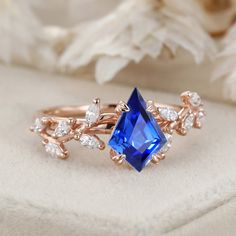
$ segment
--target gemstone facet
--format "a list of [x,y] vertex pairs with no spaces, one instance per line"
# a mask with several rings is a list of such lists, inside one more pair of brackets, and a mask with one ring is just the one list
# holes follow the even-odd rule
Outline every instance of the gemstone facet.
[[156,153],[164,146],[167,141],[165,136],[152,114],[146,111],[146,103],[137,89],[135,88],[129,99],[127,104],[130,110],[127,112],[123,112],[114,130],[111,138],[109,142],[109,146],[118,153],[126,156],[125,160],[132,166],[137,170],[140,171],[149,163],[152,158],[152,154]]

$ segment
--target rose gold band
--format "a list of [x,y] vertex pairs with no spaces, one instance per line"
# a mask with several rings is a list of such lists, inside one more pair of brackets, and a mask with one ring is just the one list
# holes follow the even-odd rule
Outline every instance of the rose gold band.
[[[43,139],[43,144],[45,145],[46,151],[55,156],[63,159],[68,157],[68,152],[64,144],[71,140],[77,141],[84,146],[91,148],[96,148],[103,150],[107,144],[98,137],[98,135],[111,134],[118,119],[123,112],[127,112],[129,109],[126,103],[121,101],[117,104],[100,104],[100,99],[94,99],[92,105],[80,106],[69,106],[55,107],[39,111],[34,124],[31,128],[31,131],[39,134]],[[205,113],[199,96],[195,93],[187,91],[181,94],[182,105],[170,105],[155,103],[152,101],[148,101],[146,110],[151,113],[165,134],[172,137],[175,130],[177,134],[186,135],[191,128],[201,128],[203,119]],[[152,162],[157,163],[164,158],[166,153],[170,146],[171,141],[170,141],[165,151],[153,156]],[[123,158],[112,150],[110,151],[111,157],[118,164],[122,163]]]
[[[84,105],[82,106],[63,106],[53,107],[39,111],[37,115],[37,117],[41,117],[45,120],[47,118],[53,122],[57,123],[61,120],[65,120],[72,119],[75,121],[78,126],[83,124],[86,122],[85,117],[87,109],[88,111],[89,105]],[[102,104],[104,105],[100,105],[100,113],[101,118],[99,123],[102,124],[107,124],[107,127],[105,129],[100,127],[99,129],[94,129],[94,126],[90,127],[90,130],[93,130],[97,132],[97,134],[103,134],[101,133],[110,134],[111,132],[113,127],[116,123],[117,119],[119,116],[118,112],[116,110],[117,104]],[[167,107],[171,109],[173,109],[178,113],[184,108],[183,106],[171,105],[160,104],[156,103],[155,105],[154,103],[154,108],[152,112],[157,108],[162,108]],[[155,114],[158,122],[163,124],[164,119],[156,114]],[[98,124],[96,124],[97,128]]]

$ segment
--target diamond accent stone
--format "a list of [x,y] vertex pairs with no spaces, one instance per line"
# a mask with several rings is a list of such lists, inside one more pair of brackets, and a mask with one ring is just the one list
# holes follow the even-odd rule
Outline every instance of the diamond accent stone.
[[61,137],[66,135],[70,132],[71,128],[69,122],[65,120],[60,120],[62,121],[59,121],[58,125],[55,130],[54,133],[56,137]]
[[157,153],[164,145],[167,141],[164,134],[151,113],[146,111],[147,106],[146,103],[137,89],[135,88],[130,97],[127,104],[130,110],[127,112],[123,112],[114,130],[111,138],[109,141],[109,146],[115,151],[119,154],[122,154],[126,156],[125,160],[138,171],[140,171],[149,163],[152,158],[152,154]]
[[55,158],[57,158],[63,155],[63,153],[61,149],[57,144],[49,142],[49,143],[46,144],[45,147],[46,152],[51,156]]
[[170,149],[172,141],[172,135],[167,133],[165,133],[165,136],[167,141],[165,145],[160,149],[160,153],[165,153]]
[[195,92],[191,92],[189,96],[190,96],[189,101],[192,106],[197,107],[201,105],[201,99],[199,95]]
[[170,121],[176,121],[178,118],[178,113],[172,108],[166,107],[162,107],[164,108],[160,108],[158,109],[159,111],[160,116],[165,120]]
[[99,147],[99,143],[97,139],[95,137],[85,134],[84,134],[80,137],[80,141],[81,145],[82,145],[88,148],[93,149],[97,148]]
[[185,130],[190,130],[192,128],[194,121],[194,114],[190,113],[192,114],[187,115],[183,123],[183,128],[187,129]]
[[95,123],[98,119],[100,115],[100,111],[99,104],[91,104],[86,112],[85,118],[87,123],[90,124]]
[[196,122],[200,124],[202,124],[203,123],[205,119],[205,115],[203,111],[199,111],[196,116]]
[[31,129],[35,132],[41,132],[44,127],[44,125],[41,119],[40,118],[36,118],[33,125],[32,124]]

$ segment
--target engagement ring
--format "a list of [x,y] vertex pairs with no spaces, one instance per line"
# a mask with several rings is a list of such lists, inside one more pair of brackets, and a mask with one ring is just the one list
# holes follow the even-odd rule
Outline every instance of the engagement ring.
[[205,113],[203,109],[203,105],[199,96],[196,92],[187,91],[181,94],[182,105],[166,105],[144,100],[137,88],[135,88],[132,93],[127,103],[121,101],[116,104],[101,104],[100,99],[96,98],[90,106],[72,106],[56,107],[43,110],[38,113],[31,130],[41,136],[46,152],[54,157],[63,159],[67,158],[69,154],[65,144],[73,139],[81,145],[91,149],[105,150],[106,144],[102,139],[102,135],[111,135],[107,144],[110,148],[110,156],[113,161],[118,164],[126,162],[139,172],[149,163],[157,164],[164,159],[171,145],[174,132],[181,135],[186,135],[192,127],[197,128],[201,128]]

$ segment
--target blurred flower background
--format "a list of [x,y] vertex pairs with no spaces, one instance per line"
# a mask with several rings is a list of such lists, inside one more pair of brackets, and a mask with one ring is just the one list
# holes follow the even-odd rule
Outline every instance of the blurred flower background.
[[[164,90],[176,90],[189,80],[194,87],[210,98],[236,102],[236,26],[235,22],[236,16],[236,0],[230,0],[141,0],[101,0],[97,1],[93,0],[0,0],[0,61],[4,64],[12,64],[31,67],[46,71],[68,74],[78,77],[95,77],[98,83],[104,83],[114,79],[119,81],[119,77],[126,77],[120,81],[130,84],[140,84],[152,88],[160,86]],[[144,68],[141,74],[137,66]],[[202,70],[201,75],[195,72]],[[138,78],[140,73],[143,78]],[[161,81],[156,77],[162,77]],[[174,86],[169,86],[170,82]]]

